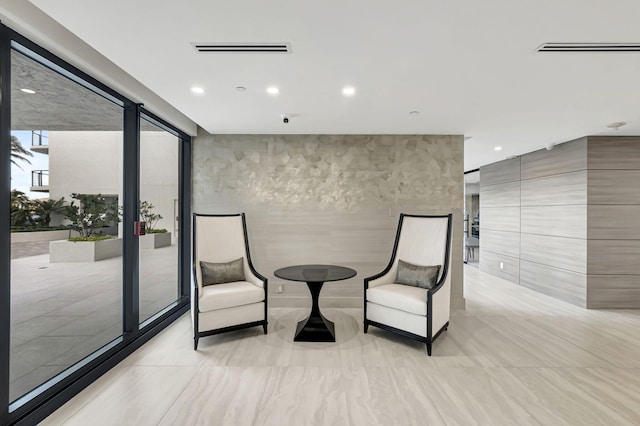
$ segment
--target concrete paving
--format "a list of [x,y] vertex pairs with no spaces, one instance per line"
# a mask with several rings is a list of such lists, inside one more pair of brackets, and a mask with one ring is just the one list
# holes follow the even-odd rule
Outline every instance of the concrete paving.
[[[77,263],[49,263],[48,243],[12,243],[11,280],[11,332],[10,397],[12,401],[39,385],[121,335],[122,331],[122,258],[113,258],[97,262]],[[178,252],[175,243],[167,248],[140,250],[140,321],[143,321],[176,300],[178,292],[177,277]]]
[[40,255],[49,253],[49,241],[40,241],[36,242],[11,242],[11,259],[14,259],[23,257]]

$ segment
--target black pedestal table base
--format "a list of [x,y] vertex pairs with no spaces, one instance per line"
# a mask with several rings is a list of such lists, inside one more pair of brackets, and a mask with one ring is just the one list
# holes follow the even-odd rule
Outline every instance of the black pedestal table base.
[[356,275],[356,271],[352,269],[344,267],[331,265],[298,265],[279,269],[274,272],[274,275],[280,278],[289,280],[306,282],[312,297],[312,307],[311,312],[308,317],[297,324],[294,340],[296,342],[306,341],[317,342],[335,342],[335,330],[334,323],[323,316],[320,311],[318,302],[320,292],[324,283],[328,281],[335,281],[347,279]]
[[310,315],[302,321],[298,322],[294,339],[297,342],[301,341],[322,342],[335,342],[335,334],[334,323],[323,316],[319,309],[318,301],[320,291],[324,283],[322,282],[306,282],[312,295],[312,309]]

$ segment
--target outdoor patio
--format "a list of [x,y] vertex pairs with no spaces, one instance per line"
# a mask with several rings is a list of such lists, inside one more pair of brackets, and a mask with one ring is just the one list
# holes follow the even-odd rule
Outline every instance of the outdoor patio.
[[[11,275],[11,332],[10,399],[14,400],[121,335],[122,331],[122,261],[120,257],[91,263],[49,263],[48,243],[13,243],[12,248]],[[140,251],[140,321],[144,321],[177,299],[177,247],[174,242],[171,246],[157,249],[144,249]]]

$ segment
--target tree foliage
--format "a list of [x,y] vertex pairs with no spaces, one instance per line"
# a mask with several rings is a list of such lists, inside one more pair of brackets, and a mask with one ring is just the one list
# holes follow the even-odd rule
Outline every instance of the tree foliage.
[[46,228],[50,227],[51,217],[53,213],[61,212],[65,210],[64,201],[64,197],[58,200],[53,199],[41,200],[36,199],[34,200],[28,198],[25,193],[14,188],[11,192],[10,210],[11,216],[11,227],[39,227]]
[[23,226],[27,225],[34,226],[33,213],[33,207],[30,199],[27,197],[25,193],[16,189],[11,190],[10,203],[10,222],[11,226]]
[[146,222],[146,230],[149,232],[154,231],[157,224],[159,220],[164,218],[159,214],[151,212],[155,207],[153,204],[147,201],[142,201],[140,205],[140,217],[142,221]]
[[26,157],[33,157],[33,153],[32,153],[24,148],[18,138],[12,135],[11,138],[11,163],[22,169],[22,167],[18,164],[17,160],[25,162],[31,164],[30,160]]
[[39,225],[45,227],[50,227],[51,217],[52,213],[62,212],[65,210],[64,201],[64,196],[58,200],[53,199],[41,200],[33,200],[34,210],[35,214],[39,217],[37,221]]
[[74,193],[70,196],[73,200],[70,205],[64,207],[64,212],[65,216],[70,222],[69,227],[78,232],[82,238],[103,234],[101,228],[107,227],[113,222],[119,222],[119,217],[117,207],[108,201],[105,197],[100,194],[84,194]]

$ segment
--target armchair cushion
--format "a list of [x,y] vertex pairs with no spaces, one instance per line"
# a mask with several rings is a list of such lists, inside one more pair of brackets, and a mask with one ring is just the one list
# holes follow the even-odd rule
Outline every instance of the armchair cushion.
[[366,297],[368,302],[377,304],[404,311],[413,314],[426,316],[427,312],[427,290],[423,288],[394,283],[367,289]]
[[206,286],[241,281],[245,281],[244,268],[244,258],[240,258],[226,263],[216,263],[201,261],[200,262],[202,277],[202,287]]
[[430,266],[422,266],[409,263],[402,260],[398,260],[396,280],[394,281],[397,283],[411,286],[415,286],[426,289],[432,289],[436,284],[441,266],[440,265]]
[[261,302],[265,300],[265,290],[251,283],[244,281],[239,282],[225,283],[202,288],[202,295],[199,299],[199,312],[206,312],[221,309],[234,307]]

